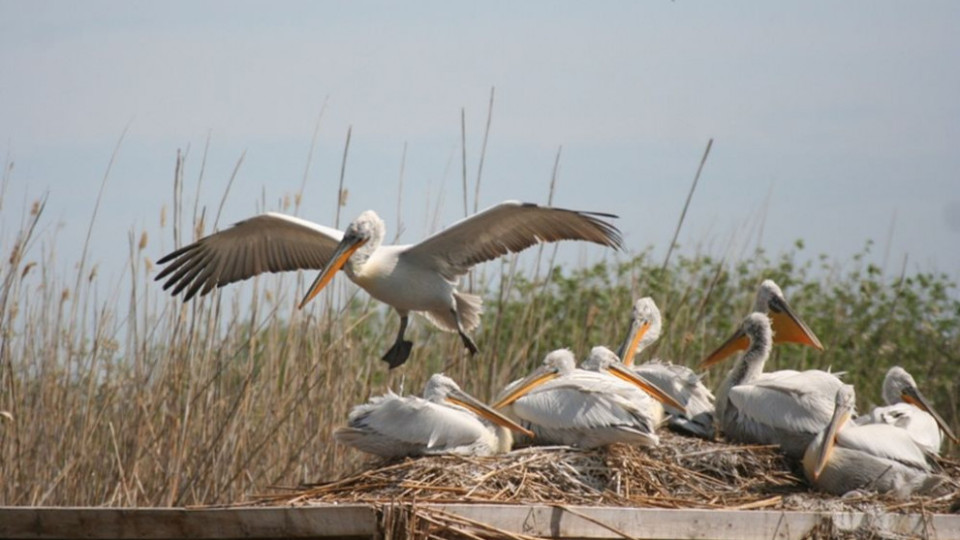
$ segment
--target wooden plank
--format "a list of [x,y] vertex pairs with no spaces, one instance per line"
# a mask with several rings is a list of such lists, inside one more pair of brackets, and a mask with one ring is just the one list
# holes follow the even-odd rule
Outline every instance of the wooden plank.
[[126,538],[151,540],[179,538],[203,539],[250,538],[310,538],[339,537],[372,538],[378,533],[376,511],[371,506],[350,504],[309,507],[236,508],[212,509],[144,508],[88,508],[0,507],[0,538],[21,539],[71,538],[102,539]]
[[[941,539],[960,538],[960,515],[940,515],[762,511],[672,510],[601,507],[560,507],[545,505],[519,505],[467,504],[445,505],[417,504],[417,509],[433,516],[448,514],[511,532],[543,537],[596,539],[621,538],[620,532],[638,539],[676,538],[729,539],[800,539],[813,528],[826,523],[838,532],[869,532],[879,536],[925,537]],[[206,539],[246,538],[325,538],[336,537],[375,538],[378,534],[377,514],[372,506],[355,504],[308,507],[236,508],[219,509],[113,508],[54,508],[0,507],[0,538],[23,539],[74,538],[103,539],[126,538],[150,540],[173,538]]]
[[837,532],[871,531],[882,536],[945,538],[960,538],[960,515],[885,514],[765,511],[673,510],[596,507],[568,507],[570,511],[554,506],[468,505],[419,505],[420,508],[431,508],[513,532],[534,536],[594,539],[623,538],[616,530],[638,539],[695,538],[723,540],[750,539],[800,539],[821,523],[831,524]]

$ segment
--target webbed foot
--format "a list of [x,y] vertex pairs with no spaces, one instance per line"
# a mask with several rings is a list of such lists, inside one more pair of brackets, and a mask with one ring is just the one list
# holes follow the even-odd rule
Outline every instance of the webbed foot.
[[404,364],[408,358],[411,352],[413,343],[410,341],[403,340],[395,342],[393,346],[386,352],[382,358],[382,360],[388,363],[389,369],[393,369]]

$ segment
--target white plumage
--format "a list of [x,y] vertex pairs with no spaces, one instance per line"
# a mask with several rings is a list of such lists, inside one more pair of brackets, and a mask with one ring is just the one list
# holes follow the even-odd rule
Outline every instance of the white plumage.
[[637,299],[632,310],[629,330],[619,350],[619,355],[625,365],[632,368],[637,374],[654,384],[677,401],[685,405],[685,414],[676,408],[666,405],[669,426],[677,430],[710,439],[714,437],[714,395],[701,381],[701,377],[685,366],[674,364],[657,359],[638,365],[633,364],[635,356],[658,339],[661,333],[662,321],[660,311],[651,297]]
[[243,221],[164,256],[157,263],[167,265],[157,276],[174,295],[184,292],[184,299],[208,293],[215,288],[263,273],[310,269],[322,269],[301,303],[301,307],[322,290],[338,270],[343,268],[351,280],[375,298],[393,307],[402,319],[397,339],[384,358],[392,368],[405,363],[413,343],[404,340],[409,312],[420,312],[442,330],[458,332],[466,348],[475,354],[477,347],[467,333],[479,325],[482,302],[480,297],[456,291],[457,280],[476,264],[544,242],[567,240],[584,240],[616,248],[622,247],[620,233],[613,225],[600,219],[616,217],[611,215],[546,207],[508,200],[464,219],[416,244],[410,245],[382,245],[386,229],[383,221],[372,211],[363,212],[344,232],[278,213],[267,213]]
[[897,365],[889,369],[883,382],[882,393],[886,406],[874,408],[870,413],[858,417],[855,421],[858,425],[875,424],[887,424],[904,430],[917,445],[928,453],[939,455],[943,439],[942,433],[956,442],[957,438],[943,419],[934,409],[931,403],[919,389],[913,377],[905,370]]
[[746,443],[778,444],[788,456],[800,458],[812,439],[826,426],[832,416],[835,393],[843,384],[836,375],[820,370],[797,371],[787,370],[764,374],[763,367],[770,353],[772,342],[770,319],[764,313],[753,313],[747,316],[731,340],[746,337],[749,342],[748,349],[736,362],[717,392],[716,417],[719,428],[729,440]]
[[526,378],[515,382],[506,388],[494,408],[511,407],[508,413],[517,418],[535,433],[537,442],[548,444],[561,444],[585,448],[592,448],[619,442],[651,446],[660,444],[655,432],[657,424],[654,401],[642,388],[602,371],[610,366],[599,363],[601,371],[576,369],[574,354],[566,348],[548,353],[542,367]]
[[900,497],[905,497],[913,493],[929,494],[938,492],[947,487],[944,477],[932,474],[925,452],[914,443],[906,431],[886,424],[857,425],[848,421],[853,413],[855,396],[852,386],[842,385],[835,397],[831,419],[812,441],[804,453],[802,463],[806,477],[820,490],[839,495],[855,490],[890,492]]
[[372,398],[369,403],[354,407],[348,418],[348,425],[335,431],[334,436],[338,442],[368,453],[386,457],[414,456],[432,454],[490,455],[510,451],[512,439],[509,429],[531,434],[507,418],[487,407],[461,390],[453,380],[441,374],[435,374],[427,381],[422,398],[414,396],[401,397],[391,392],[383,396]]

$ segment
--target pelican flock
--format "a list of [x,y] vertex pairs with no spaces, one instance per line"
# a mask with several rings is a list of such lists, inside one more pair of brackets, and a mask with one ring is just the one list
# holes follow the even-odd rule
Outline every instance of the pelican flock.
[[[777,445],[788,458],[798,460],[811,486],[836,495],[862,491],[888,492],[897,495],[941,493],[956,482],[936,473],[936,461],[944,439],[959,440],[905,370],[895,365],[887,372],[882,388],[885,405],[857,418],[855,390],[833,373],[817,369],[763,371],[774,344],[793,343],[824,350],[820,340],[788,303],[780,287],[769,278],[759,285],[752,309],[730,337],[699,363],[705,370],[740,352],[714,395],[690,367],[656,359],[637,365],[634,358],[658,340],[663,330],[661,312],[652,298],[643,296],[634,303],[628,329],[616,353],[602,346],[593,347],[578,369],[573,351],[559,348],[547,354],[538,370],[502,389],[491,407],[464,391],[451,378],[437,373],[427,380],[422,397],[397,395],[391,391],[353,408],[343,426],[333,432],[337,443],[386,458],[447,454],[488,456],[508,452],[517,444],[566,445],[585,450],[619,443],[653,448],[662,442],[656,431],[665,424],[683,434],[738,443]],[[323,290],[339,270],[372,297],[394,308],[401,323],[394,342],[382,358],[393,369],[408,360],[413,344],[404,338],[411,312],[420,313],[439,329],[457,333],[465,349],[474,355],[479,349],[469,334],[480,324],[482,298],[457,290],[458,279],[477,264],[545,242],[580,240],[622,250],[621,232],[609,222],[613,214],[578,211],[507,201],[470,216],[413,245],[384,245],[385,223],[372,211],[364,212],[343,231],[275,212],[258,215],[171,252],[157,261],[164,266],[155,278],[175,296],[182,294],[185,301],[223,286],[268,272],[319,270],[298,306],[302,308]]]
[[385,223],[371,210],[365,211],[342,232],[292,216],[270,212],[250,218],[174,251],[159,259],[158,264],[167,264],[155,279],[166,280],[162,286],[187,300],[198,294],[204,295],[219,287],[264,273],[312,269],[321,270],[300,303],[301,308],[318,294],[341,268],[355,284],[376,299],[393,307],[400,316],[400,326],[395,342],[382,358],[393,368],[403,364],[410,354],[413,343],[404,339],[410,312],[419,312],[441,330],[458,333],[466,349],[473,355],[479,350],[468,333],[478,326],[482,309],[481,297],[456,290],[459,278],[477,264],[523,250],[538,243],[566,240],[582,240],[618,249],[623,248],[619,230],[604,219],[617,217],[609,214],[569,210],[509,200],[470,216],[414,245],[384,245]]
[[[661,312],[651,297],[635,301],[628,331],[616,353],[603,346],[593,347],[578,369],[573,351],[561,348],[548,353],[537,370],[503,388],[489,408],[463,392],[445,376],[433,375],[422,398],[401,398],[391,393],[353,409],[346,425],[334,434],[338,442],[387,457],[448,453],[487,455],[510,451],[514,432],[523,444],[569,446],[585,450],[619,443],[651,448],[662,444],[656,430],[669,421],[679,431],[709,439],[718,434],[730,442],[778,445],[786,456],[799,461],[810,484],[817,490],[839,495],[855,492],[874,491],[904,497],[914,494],[943,494],[956,483],[935,471],[934,456],[939,449],[941,431],[953,439],[953,434],[909,375],[897,366],[889,371],[884,383],[884,398],[890,405],[876,409],[872,414],[856,419],[854,390],[835,374],[820,370],[763,372],[774,342],[795,342],[822,349],[819,339],[787,303],[777,285],[768,279],[761,286],[754,312],[745,317],[735,333],[701,364],[708,368],[738,349],[743,352],[717,390],[716,400],[692,369],[655,360],[635,366],[633,357],[658,339],[662,330]],[[778,326],[788,336],[777,341],[774,330]],[[703,422],[707,417],[715,421],[716,433]]]

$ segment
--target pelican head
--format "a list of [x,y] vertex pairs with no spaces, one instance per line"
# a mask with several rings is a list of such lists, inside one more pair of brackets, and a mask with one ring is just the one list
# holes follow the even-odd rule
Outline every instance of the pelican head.
[[367,210],[347,226],[342,239],[328,262],[313,283],[299,305],[301,309],[321,291],[332,279],[336,272],[345,266],[348,273],[352,273],[356,267],[363,264],[380,245],[384,237],[386,229],[385,224],[381,218],[372,210]]
[[855,393],[852,385],[842,385],[837,392],[835,399],[835,408],[831,419],[825,429],[825,433],[816,454],[811,479],[815,482],[829,461],[836,443],[836,437],[846,422],[850,419],[855,406]]
[[[748,315],[734,333],[717,351],[730,350],[731,354],[735,350],[745,350],[749,347],[758,353],[754,357],[766,359],[769,355],[772,344],[775,340],[772,329],[772,321],[767,315],[761,312],[755,312]],[[727,355],[718,356],[715,352],[702,362],[700,367],[705,368],[709,367],[724,359]]]
[[889,405],[901,402],[908,403],[926,412],[932,416],[945,434],[954,442],[958,442],[958,438],[949,427],[944,419],[935,411],[930,402],[919,389],[914,379],[906,370],[899,366],[889,368],[884,380],[882,392],[884,401]]
[[484,404],[472,396],[461,390],[457,383],[447,376],[438,373],[433,375],[426,383],[423,393],[423,398],[434,403],[446,405],[451,405],[465,409],[482,418],[486,419],[495,424],[526,435],[531,437],[535,436],[532,432]]
[[588,357],[581,365],[583,369],[592,371],[605,372],[638,387],[661,403],[681,411],[686,415],[686,407],[681,403],[656,385],[639,374],[631,370],[623,364],[615,353],[606,347],[600,346],[594,346]]
[[493,405],[493,409],[499,409],[509,405],[538,386],[558,377],[570,374],[575,370],[576,362],[574,354],[568,349],[558,349],[547,354],[543,361],[543,365],[525,378],[512,385],[513,389]]
[[630,329],[624,341],[620,347],[618,355],[625,365],[630,366],[634,364],[634,357],[637,353],[656,341],[660,337],[661,327],[661,313],[651,297],[643,297],[636,301],[631,313]]
[[[754,312],[766,313],[770,318],[774,334],[774,343],[796,343],[810,346],[823,351],[823,345],[812,331],[795,313],[785,298],[780,288],[774,281],[767,279],[762,282],[758,290],[754,306]],[[722,360],[737,351],[746,350],[748,343],[746,337],[742,335],[741,339],[727,341],[712,353],[702,362],[702,366],[710,366]]]

